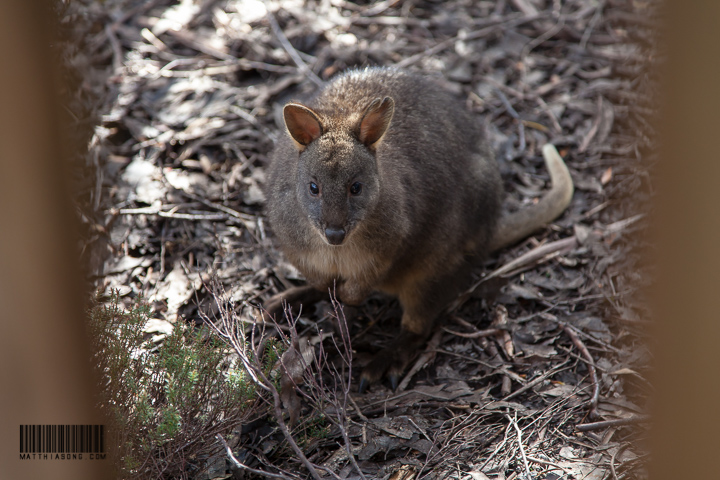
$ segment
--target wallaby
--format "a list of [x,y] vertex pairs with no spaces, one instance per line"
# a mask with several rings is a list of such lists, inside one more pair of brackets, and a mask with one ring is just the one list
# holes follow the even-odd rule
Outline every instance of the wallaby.
[[503,192],[498,167],[478,122],[452,95],[425,78],[398,69],[370,68],[348,72],[334,79],[308,104],[288,103],[282,110],[287,132],[277,143],[269,170],[267,193],[267,213],[278,246],[307,279],[308,286],[294,287],[271,298],[264,307],[272,314],[282,311],[283,301],[295,306],[317,302],[328,295],[328,289],[334,287],[340,300],[351,305],[360,303],[373,290],[397,296],[403,309],[400,336],[387,348],[378,353],[361,374],[360,391],[387,373],[394,390],[406,365],[431,332],[434,320],[469,280],[471,264],[492,251],[515,242],[556,218],[569,205],[574,186],[566,167],[554,147],[546,145],[543,150],[553,187],[535,206],[501,217]]

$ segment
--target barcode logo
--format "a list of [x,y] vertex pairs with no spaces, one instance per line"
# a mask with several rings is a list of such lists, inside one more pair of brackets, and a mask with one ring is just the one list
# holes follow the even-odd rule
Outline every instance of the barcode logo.
[[105,438],[104,425],[20,425],[20,453],[104,453],[104,444]]

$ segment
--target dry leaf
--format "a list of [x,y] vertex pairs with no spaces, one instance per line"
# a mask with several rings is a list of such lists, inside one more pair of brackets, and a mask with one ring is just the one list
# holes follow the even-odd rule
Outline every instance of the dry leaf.
[[415,479],[416,473],[417,471],[415,466],[409,465],[404,465],[392,474],[389,478],[389,480],[411,480]]
[[282,356],[280,362],[280,396],[284,406],[287,410],[290,416],[289,425],[294,426],[298,420],[301,406],[300,398],[295,390],[296,386],[303,383],[303,376],[305,371],[312,363],[314,359],[314,352],[308,341],[304,338],[299,340],[295,337],[290,347]]
[[608,169],[603,172],[601,179],[601,183],[603,186],[610,182],[611,181],[613,172],[612,171],[612,167],[609,167]]

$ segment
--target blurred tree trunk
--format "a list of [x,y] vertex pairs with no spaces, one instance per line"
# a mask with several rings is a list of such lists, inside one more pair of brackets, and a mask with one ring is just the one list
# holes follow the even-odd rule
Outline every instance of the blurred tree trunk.
[[19,426],[23,424],[103,424],[102,418],[95,408],[94,385],[85,328],[81,279],[73,235],[75,222],[65,180],[68,161],[67,143],[60,136],[57,73],[50,50],[52,41],[51,7],[48,3],[23,0],[4,0],[0,8],[0,387],[0,453],[1,477],[10,479],[58,478],[89,479],[108,478],[110,462],[91,460],[83,453],[83,460],[19,460]]

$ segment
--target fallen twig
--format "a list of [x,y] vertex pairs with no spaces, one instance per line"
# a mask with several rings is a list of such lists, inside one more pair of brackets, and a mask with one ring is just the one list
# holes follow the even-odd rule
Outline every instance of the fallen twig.
[[467,333],[459,332],[443,327],[443,330],[446,332],[456,336],[473,339],[491,336],[497,335],[503,333],[505,330],[494,328],[482,330],[478,330],[471,333]]
[[502,305],[497,305],[495,311],[495,317],[492,323],[492,325],[498,328],[502,332],[498,335],[503,339],[501,344],[508,358],[512,360],[515,355],[514,345],[512,341],[512,337],[506,328],[508,324],[508,313],[506,308]]
[[531,473],[529,467],[528,461],[523,444],[522,439],[522,433],[517,422],[517,412],[515,415],[515,420],[506,414],[506,417],[514,427],[516,431],[518,445],[523,461],[527,478],[531,480],[534,478]]
[[582,341],[573,329],[569,326],[565,325],[563,328],[574,344],[581,352],[586,361],[590,375],[591,381],[593,385],[593,394],[591,400],[591,408],[589,414],[591,418],[595,418],[597,415],[597,407],[599,395],[599,384],[596,371],[594,359]]
[[518,127],[518,134],[519,138],[518,151],[522,152],[525,150],[526,146],[525,132],[523,120],[518,113],[513,107],[507,98],[504,94],[500,89],[496,89],[496,94],[503,104],[507,112],[516,120]]
[[[567,475],[572,475],[573,471],[571,469],[562,466],[557,463],[531,456],[527,456],[528,460],[531,462],[549,466],[553,467],[558,470],[563,471]],[[570,478],[572,477],[567,477]]]
[[596,422],[578,425],[575,427],[577,431],[583,432],[595,430],[602,430],[610,427],[630,425],[640,423],[648,422],[650,419],[650,415],[636,415],[631,417],[619,419]]
[[246,214],[220,204],[212,202],[200,196],[187,192],[183,191],[184,195],[209,207],[216,209],[234,217],[244,220],[251,221],[255,221],[257,217],[253,215]]
[[321,88],[324,86],[324,82],[316,75],[302,59],[295,48],[292,45],[287,38],[277,22],[273,14],[268,9],[267,14],[267,19],[274,33],[283,47],[298,67],[302,73],[308,77],[311,81]]
[[615,233],[621,231],[640,220],[646,216],[644,213],[641,213],[625,219],[610,224],[605,227],[605,233]]
[[442,336],[442,330],[437,330],[427,345],[426,350],[418,359],[410,370],[405,376],[396,390],[402,392],[407,386],[414,375],[421,369],[436,355],[435,351],[438,347]]
[[477,284],[482,283],[494,277],[508,275],[515,271],[526,267],[531,264],[538,264],[548,260],[553,257],[572,250],[577,246],[577,238],[573,236],[567,238],[541,245],[500,267],[478,281]]
[[399,68],[405,68],[415,63],[423,58],[435,55],[440,52],[453,45],[459,40],[470,40],[480,38],[488,35],[496,31],[498,27],[502,27],[507,28],[529,22],[545,16],[544,14],[538,14],[519,18],[499,21],[495,24],[468,33],[460,34],[445,40],[424,51],[404,59],[395,65]]
[[612,454],[610,464],[611,472],[614,480],[619,480],[615,467],[615,460],[628,445],[627,444],[623,444]]
[[[110,209],[109,213],[113,214],[130,215],[157,215],[164,218],[170,218],[196,221],[199,220],[224,221],[235,220],[228,215],[239,219],[246,220],[238,211],[234,214],[226,213],[224,209],[222,213],[197,213],[193,214],[185,213],[180,213],[174,212],[175,208],[169,211],[164,211],[157,207],[143,207],[141,208],[127,208],[116,210]],[[211,206],[220,209],[215,204]]]
[[238,468],[249,472],[254,474],[272,478],[289,479],[293,479],[297,477],[290,477],[285,475],[272,473],[265,471],[252,468],[240,462],[235,456],[232,451],[232,450],[223,437],[219,433],[216,436],[217,440],[222,443],[225,448],[228,457],[234,465]]
[[473,294],[478,287],[482,284],[493,278],[503,276],[509,276],[531,265],[536,265],[547,261],[557,256],[572,250],[578,245],[577,237],[573,236],[539,246],[502,266],[480,279],[464,292],[448,307],[448,311],[452,312],[461,307]]
[[555,367],[551,370],[536,378],[520,388],[514,392],[511,393],[500,400],[502,402],[508,401],[513,398],[530,389],[554,375],[560,371],[564,369],[568,362],[569,361],[565,361],[565,362]]
[[113,53],[113,69],[116,74],[120,74],[123,65],[122,58],[123,60],[122,48],[113,30],[110,25],[105,25],[105,32],[112,49]]
[[503,329],[499,328],[492,328],[483,330],[479,330],[472,324],[459,317],[453,315],[451,318],[459,324],[464,326],[474,331],[473,332],[467,333],[454,331],[447,328],[443,326],[443,330],[446,332],[460,337],[473,339],[491,336],[499,334],[503,332]]

